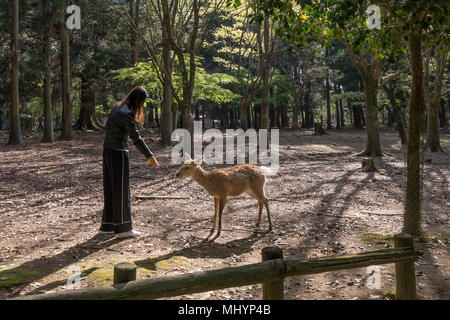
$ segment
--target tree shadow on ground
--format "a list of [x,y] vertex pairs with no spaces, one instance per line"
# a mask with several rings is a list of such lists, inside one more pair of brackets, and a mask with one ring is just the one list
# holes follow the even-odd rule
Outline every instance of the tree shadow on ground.
[[[121,242],[125,239],[115,239],[108,235],[96,234],[96,235],[84,242],[80,243],[73,247],[69,248],[62,252],[51,257],[44,257],[26,262],[14,268],[3,270],[0,271],[0,279],[4,278],[8,278],[16,274],[26,274],[26,276],[16,284],[13,283],[5,289],[10,289],[14,288],[14,292],[19,292],[30,283],[34,282],[83,259],[93,253],[109,247]],[[44,287],[48,290],[55,288],[60,283],[56,281]],[[16,294],[6,294],[7,298],[10,298]],[[41,287],[37,290],[43,290]]]
[[[61,286],[63,286],[67,285],[67,279],[62,279],[64,280],[56,280],[38,288],[30,292],[29,295],[33,295],[36,294],[45,293]],[[93,272],[101,268],[99,267],[92,267],[88,269],[83,271],[80,275],[81,279],[85,278],[91,274]]]
[[[420,276],[416,275],[416,280],[417,291],[420,296],[420,291],[418,287],[420,282],[424,282],[428,283],[430,287],[440,299],[450,299],[450,282],[446,279],[448,279],[448,275],[442,273],[440,266],[437,262],[435,257],[436,253],[431,251],[428,241],[432,241],[428,239],[423,239],[423,241],[415,241],[415,249],[422,252],[420,259],[421,260],[426,262],[426,264],[418,265],[416,262],[416,273],[417,275],[417,268],[423,270],[423,274],[427,275],[434,274],[434,277],[429,277],[423,281],[419,281],[419,277]],[[449,247],[446,247],[445,250],[448,256],[450,252]]]
[[[374,172],[369,172],[362,180],[357,183],[351,181],[351,177],[362,170],[359,168],[353,170],[349,170],[338,178],[323,182],[319,185],[330,184],[335,184],[335,190],[320,198],[320,202],[310,212],[316,212],[313,216],[308,216],[308,221],[311,225],[304,233],[304,237],[299,241],[297,247],[285,250],[285,256],[297,259],[307,259],[310,249],[316,247],[319,243],[332,253],[325,256],[338,255],[343,248],[336,245],[336,240],[345,235],[345,231],[340,228],[340,220],[344,218],[343,214],[348,210],[355,196],[362,191],[365,183],[374,178]],[[295,297],[306,294],[302,291],[302,286],[292,285],[286,292],[286,297]],[[290,278],[288,283],[302,283],[307,276],[299,276]],[[316,230],[326,230],[327,237],[323,239],[322,235],[317,235]],[[327,273],[322,275],[335,281],[335,276],[331,273]],[[341,206],[335,206],[336,200],[340,201]],[[351,189],[343,190],[350,185]]]
[[190,259],[203,258],[217,258],[224,259],[236,255],[242,255],[240,254],[251,252],[253,244],[266,236],[271,231],[261,231],[255,230],[252,234],[247,237],[233,240],[225,243],[218,243],[214,241],[218,238],[217,234],[211,238],[214,233],[212,230],[209,235],[203,239],[200,240],[194,236],[196,243],[195,244],[179,250],[174,251],[164,255],[146,259],[134,261],[137,266],[143,268],[150,270],[156,270],[156,263],[166,260],[176,256],[182,256]]

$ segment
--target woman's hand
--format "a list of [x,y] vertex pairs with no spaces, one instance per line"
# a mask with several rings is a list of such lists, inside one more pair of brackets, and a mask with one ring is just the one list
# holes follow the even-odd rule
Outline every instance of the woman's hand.
[[153,166],[153,167],[157,168],[159,167],[159,163],[158,162],[154,156],[152,156],[148,158],[147,161],[148,164]]

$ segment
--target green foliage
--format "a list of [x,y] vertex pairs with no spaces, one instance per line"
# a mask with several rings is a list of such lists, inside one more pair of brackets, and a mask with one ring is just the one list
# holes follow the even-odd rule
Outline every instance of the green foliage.
[[[257,80],[260,74],[257,30],[265,15],[269,15],[272,31],[276,36],[272,37],[276,54],[272,68],[270,103],[271,107],[281,105],[291,112],[293,106],[302,99],[308,99],[307,107],[316,113],[326,105],[324,97],[324,81],[329,79],[332,102],[338,98],[357,106],[363,104],[361,77],[348,58],[348,51],[340,41],[345,39],[357,54],[371,54],[388,62],[383,72],[387,76],[407,66],[407,42],[410,31],[417,27],[423,28],[423,52],[440,44],[441,52],[449,52],[449,7],[445,1],[411,0],[399,1],[375,0],[371,2],[356,0],[260,0],[256,1],[226,0],[227,8],[213,9],[214,5],[202,11],[201,28],[207,31],[197,40],[198,48],[197,69],[193,100],[211,101],[215,104],[224,104],[225,108],[239,108],[239,98],[248,97],[250,92],[257,92],[252,105],[260,104],[262,90]],[[96,113],[102,116],[110,103],[122,98],[133,85],[145,85],[151,96],[151,102],[157,104],[162,98],[161,82],[152,63],[142,61],[146,55],[143,44],[138,39],[139,63],[131,68],[130,25],[103,0],[80,0],[75,3],[81,7],[82,32],[73,31],[71,37],[71,56],[73,115],[78,116],[80,102],[80,77],[87,78],[96,91]],[[42,118],[42,101],[43,67],[40,62],[42,53],[43,11],[36,1],[20,1],[20,110],[22,120]],[[0,114],[5,124],[10,103],[9,83],[10,65],[10,2],[0,1],[0,73],[6,75],[0,78]],[[139,28],[161,60],[161,22],[157,11],[149,1],[141,1]],[[60,86],[59,39],[56,27],[51,33],[52,90]],[[366,25],[366,9],[369,4],[377,4],[381,9],[381,30],[369,30]],[[407,105],[410,90],[408,74],[406,70],[396,87],[400,107]],[[173,69],[173,84],[180,97],[182,94],[182,80],[180,76],[178,62],[175,57]],[[174,21],[185,28],[177,30],[186,42],[192,23],[177,16]],[[55,27],[58,21],[57,9],[65,5],[64,0],[51,1],[52,21]],[[55,93],[52,99],[55,118],[61,117],[60,94]],[[412,25],[410,12],[421,12],[420,24]],[[384,93],[379,92],[379,106],[388,105]],[[302,69],[300,76],[291,74],[293,65]],[[128,1],[121,9],[130,10]],[[430,82],[434,73],[430,70]],[[178,3],[180,10],[185,4]]]
[[[200,100],[208,100],[215,103],[227,103],[239,97],[235,94],[230,90],[223,87],[236,82],[236,78],[228,74],[222,73],[207,73],[199,64],[201,59],[197,57],[196,78],[193,95],[193,99]],[[117,70],[111,72],[115,75],[114,79],[130,81],[130,85],[141,85],[145,86],[151,96],[151,103],[157,103],[159,98],[162,94],[162,86],[157,74],[154,64],[151,62],[141,62],[130,68],[124,68]],[[175,90],[182,96],[182,76],[174,71],[172,75],[173,83]],[[184,59],[188,59],[187,54]]]

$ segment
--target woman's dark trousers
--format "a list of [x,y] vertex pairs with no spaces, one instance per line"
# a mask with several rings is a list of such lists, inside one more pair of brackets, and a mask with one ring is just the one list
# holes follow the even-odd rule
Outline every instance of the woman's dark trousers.
[[129,170],[129,152],[124,150],[105,149],[103,151],[103,174],[104,196],[104,207],[101,227],[100,228],[101,231],[114,231],[115,234],[132,230],[130,195]]

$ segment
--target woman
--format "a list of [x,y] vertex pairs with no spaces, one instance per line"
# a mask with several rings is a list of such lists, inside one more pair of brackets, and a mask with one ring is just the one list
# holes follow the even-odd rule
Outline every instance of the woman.
[[137,237],[142,234],[132,229],[130,198],[129,165],[129,155],[127,138],[130,137],[138,149],[146,158],[148,164],[158,168],[159,165],[153,154],[140,136],[136,123],[143,123],[145,113],[143,107],[148,95],[145,89],[141,87],[135,87],[130,92],[125,99],[118,103],[110,112],[106,125],[106,130],[103,153],[104,208],[100,233],[115,233],[117,238]]

